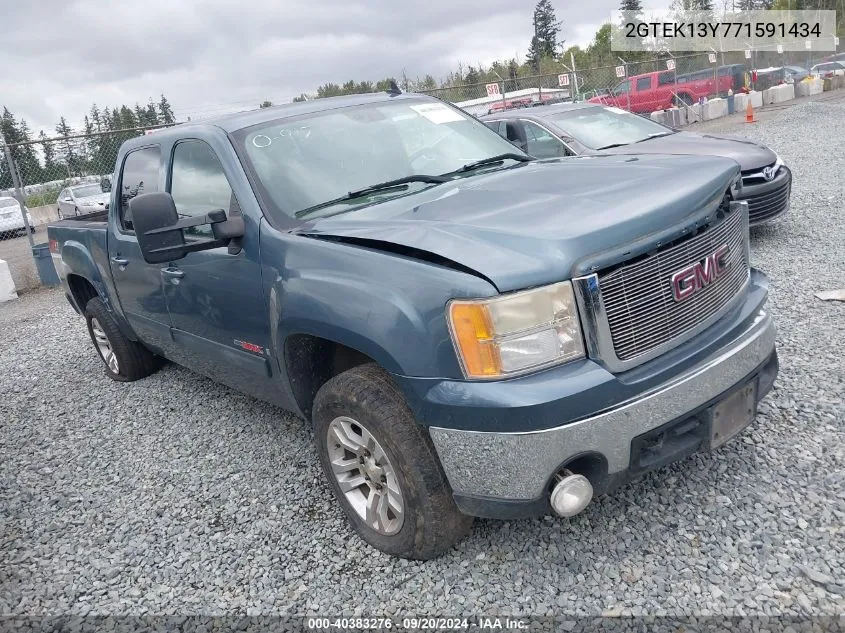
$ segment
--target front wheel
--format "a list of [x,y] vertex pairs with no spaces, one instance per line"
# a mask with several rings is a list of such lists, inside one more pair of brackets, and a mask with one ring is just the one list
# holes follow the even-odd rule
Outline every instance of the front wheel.
[[455,505],[450,488],[426,431],[418,425],[407,405],[403,395],[387,373],[373,363],[351,369],[329,380],[317,393],[313,409],[313,423],[316,446],[324,472],[352,527],[363,540],[380,550],[399,557],[425,560],[437,557],[449,550],[468,533],[474,518],[462,514]]
[[143,378],[153,373],[159,366],[158,359],[139,342],[128,339],[121,331],[113,317],[99,296],[88,301],[85,307],[84,313],[90,337],[106,369],[106,374],[115,381],[130,382]]

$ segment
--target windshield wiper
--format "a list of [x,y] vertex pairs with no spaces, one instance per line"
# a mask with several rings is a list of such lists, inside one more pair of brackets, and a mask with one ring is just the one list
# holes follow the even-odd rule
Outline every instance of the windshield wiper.
[[663,132],[653,133],[642,139],[635,141],[635,143],[639,143],[650,140],[654,138],[663,137],[671,135],[677,132],[673,131]]
[[509,159],[521,162],[528,162],[536,159],[521,154],[513,153],[505,153],[497,155],[466,164],[455,170],[442,175],[447,176],[473,171],[480,168],[501,163]]
[[597,148],[597,151],[604,150],[612,148],[626,146],[630,144],[631,143],[615,143]]
[[300,218],[318,210],[344,202],[362,197],[372,193],[377,193],[399,188],[407,188],[408,183],[418,182],[434,184],[441,184],[449,180],[443,176],[427,175],[422,175],[412,175],[379,183],[357,190],[349,192],[343,196],[300,210],[295,213],[295,218]]

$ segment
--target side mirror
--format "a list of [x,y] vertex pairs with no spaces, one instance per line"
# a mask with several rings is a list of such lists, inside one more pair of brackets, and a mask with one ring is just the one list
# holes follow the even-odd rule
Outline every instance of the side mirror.
[[186,256],[184,235],[181,228],[177,228],[179,218],[173,199],[169,194],[156,192],[136,196],[129,201],[129,208],[133,225],[144,258],[147,263],[161,263],[182,258]]
[[[171,195],[162,191],[135,196],[129,203],[129,210],[142,254],[147,263],[160,263],[182,259],[189,253],[225,246],[244,235],[244,223],[241,215],[228,219],[222,209],[213,210],[204,215],[184,218],[180,219]],[[183,229],[206,224],[212,225],[213,239],[196,238],[186,242]]]
[[111,192],[112,186],[111,181],[109,177],[103,177],[100,182],[101,189],[104,193]]

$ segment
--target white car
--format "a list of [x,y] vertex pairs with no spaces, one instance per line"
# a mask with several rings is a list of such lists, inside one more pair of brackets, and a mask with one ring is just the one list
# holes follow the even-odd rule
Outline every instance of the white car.
[[58,197],[58,213],[59,219],[82,216],[105,210],[106,206],[109,201],[110,194],[102,191],[101,185],[97,183],[89,183],[67,187],[62,190]]
[[845,63],[836,61],[831,61],[818,64],[814,66],[810,69],[810,75],[824,78],[836,75],[845,75]]
[[[17,236],[19,234],[25,233],[26,227],[21,213],[21,209],[20,205],[16,199],[11,197],[0,197],[0,239]],[[26,213],[31,232],[35,232],[32,218],[27,209]]]

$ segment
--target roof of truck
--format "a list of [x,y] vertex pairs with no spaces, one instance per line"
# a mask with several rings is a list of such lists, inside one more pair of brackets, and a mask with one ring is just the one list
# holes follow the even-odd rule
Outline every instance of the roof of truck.
[[[273,120],[335,109],[400,99],[422,99],[435,100],[430,96],[410,93],[392,94],[384,92],[315,99],[310,101],[298,102],[224,115],[196,122],[186,123],[174,127],[183,129],[188,125],[213,125],[230,132]],[[165,132],[161,130],[155,134]]]

